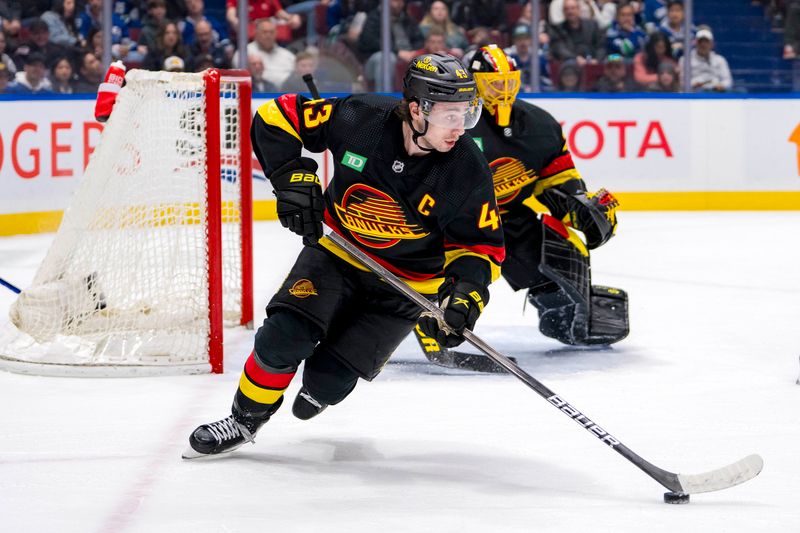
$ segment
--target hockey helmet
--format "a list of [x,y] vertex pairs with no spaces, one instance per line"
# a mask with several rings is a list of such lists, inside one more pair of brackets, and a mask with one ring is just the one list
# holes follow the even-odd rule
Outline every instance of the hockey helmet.
[[472,128],[477,122],[481,114],[482,103],[477,94],[476,85],[472,75],[458,59],[448,54],[440,53],[432,53],[418,56],[411,61],[406,71],[403,82],[405,100],[418,102],[426,122],[448,128]]
[[503,50],[496,45],[492,44],[480,48],[474,55],[470,65],[477,87],[478,93],[483,100],[485,105],[499,126],[508,126],[510,119],[511,108],[520,89],[521,81],[521,74],[514,59],[507,56]]

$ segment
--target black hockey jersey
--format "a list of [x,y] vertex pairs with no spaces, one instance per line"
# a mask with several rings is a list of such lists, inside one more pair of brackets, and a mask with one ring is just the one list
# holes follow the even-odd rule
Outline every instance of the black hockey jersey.
[[[325,192],[325,223],[381,264],[423,293],[435,294],[444,274],[487,284],[499,276],[499,265],[504,257],[503,234],[497,210],[490,170],[474,143],[466,135],[447,153],[433,152],[424,156],[409,156],[404,148],[401,119],[393,112],[400,101],[390,97],[375,95],[355,95],[340,99],[308,99],[301,95],[287,94],[263,104],[258,110],[252,128],[253,148],[266,174],[300,155],[302,146],[312,152],[332,151],[334,166],[333,176]],[[325,237],[319,241],[326,249],[360,269],[365,269]]]
[[[509,126],[505,127],[498,126],[490,113],[484,113],[476,126],[467,132],[482,151],[492,170],[495,192],[499,209],[503,220],[530,216],[530,208],[524,203],[532,196],[552,211],[557,207],[549,204],[547,196],[541,194],[549,188],[580,188],[585,190],[585,185],[579,172],[574,165],[559,123],[546,111],[532,104],[517,99],[513,105]],[[554,217],[561,218],[565,213],[553,213]]]

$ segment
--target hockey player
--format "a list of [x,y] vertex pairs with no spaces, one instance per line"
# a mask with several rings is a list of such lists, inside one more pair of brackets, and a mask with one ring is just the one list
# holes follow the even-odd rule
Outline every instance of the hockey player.
[[[489,168],[473,140],[461,136],[477,122],[482,109],[471,73],[455,58],[445,54],[426,54],[412,60],[405,75],[403,101],[380,95],[355,95],[340,99],[310,99],[288,93],[259,107],[251,131],[254,151],[275,189],[278,217],[283,225],[304,238],[304,247],[283,284],[267,306],[267,318],[255,336],[254,350],[246,362],[229,418],[198,427],[191,435],[186,458],[228,452],[249,441],[277,409],[300,363],[305,360],[302,385],[291,411],[304,421],[342,400],[353,390],[359,378],[373,380],[404,337],[416,326],[421,310],[323,236],[321,221],[422,293],[440,299],[446,323],[426,320],[426,333],[447,343],[459,343],[465,328],[472,328],[488,299],[487,285],[498,276],[504,254],[503,239]],[[314,152],[332,151],[335,174],[323,195],[313,160],[300,156],[302,147]]]
[[[478,124],[469,133],[483,152],[492,170],[497,201],[503,224],[507,254],[501,273],[514,290],[526,289],[528,299],[539,311],[539,329],[545,335],[570,345],[613,344],[628,335],[627,295],[623,290],[591,285],[589,251],[606,243],[613,235],[617,224],[615,211],[618,204],[611,194],[602,189],[596,193],[589,192],[579,172],[574,165],[559,124],[549,113],[534,105],[515,99],[520,87],[520,73],[513,61],[496,45],[479,48],[468,66],[473,73],[485,110]],[[529,205],[532,197],[549,209],[550,214],[537,214]],[[582,240],[574,230],[583,233]]]

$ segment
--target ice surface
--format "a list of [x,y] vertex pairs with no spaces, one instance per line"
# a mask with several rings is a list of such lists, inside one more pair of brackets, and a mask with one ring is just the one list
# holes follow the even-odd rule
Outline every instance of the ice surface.
[[[429,366],[411,338],[404,342],[382,375],[371,383],[361,382],[350,398],[309,422],[296,421],[286,407],[258,434],[257,443],[215,460],[184,461],[179,458],[195,425],[226,416],[253,333],[243,330],[226,331],[226,372],[222,375],[118,379],[46,378],[0,373],[0,531],[5,532],[374,532],[504,532],[669,531],[784,532],[800,530],[799,485],[800,389],[797,385],[800,319],[800,213],[621,213],[618,235],[593,255],[594,283],[622,287],[630,294],[631,336],[610,351],[574,351],[539,335],[531,307],[522,315],[523,298],[498,281],[476,332],[649,461],[672,472],[692,474],[723,466],[755,451],[765,458],[764,472],[754,480],[723,492],[695,495],[688,507],[662,504],[664,489],[516,380],[505,375],[479,375]],[[261,309],[285,275],[299,247],[298,239],[273,222],[256,224],[256,307]],[[0,238],[0,276],[23,287],[29,282],[53,235]],[[5,315],[14,295],[0,286],[0,314]],[[301,382],[297,378],[287,393],[292,400]]]

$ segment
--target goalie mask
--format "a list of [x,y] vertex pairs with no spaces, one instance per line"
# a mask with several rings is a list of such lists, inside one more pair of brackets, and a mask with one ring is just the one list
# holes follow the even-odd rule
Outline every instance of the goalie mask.
[[494,116],[497,124],[504,127],[509,125],[512,106],[521,86],[521,73],[518,69],[515,60],[507,56],[502,49],[495,45],[490,45],[480,48],[475,54],[470,65],[477,87],[478,92],[490,114]]
[[419,147],[418,138],[425,135],[429,124],[451,129],[471,129],[479,120],[482,107],[482,102],[478,96],[475,82],[472,75],[458,59],[448,54],[432,53],[416,57],[410,63],[403,80],[403,95],[405,100],[417,102],[425,122],[423,131],[418,132],[410,122],[414,135],[414,141]]

